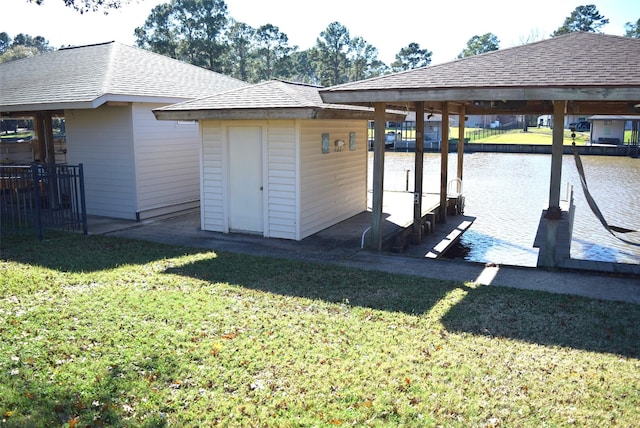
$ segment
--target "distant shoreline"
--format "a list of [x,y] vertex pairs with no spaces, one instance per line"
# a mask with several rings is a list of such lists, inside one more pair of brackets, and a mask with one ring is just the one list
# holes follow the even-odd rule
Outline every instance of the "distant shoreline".
[[[501,153],[551,154],[552,149],[552,145],[548,144],[541,145],[525,144],[506,144],[484,143],[464,143],[464,153],[474,153],[478,152]],[[625,156],[638,157],[638,146],[626,145],[598,144],[591,145],[576,145],[579,155],[585,155]],[[386,149],[386,151],[393,152],[415,152],[415,142],[411,141],[404,141],[400,143],[396,143],[396,147]],[[425,144],[424,153],[440,153],[440,148],[438,143],[432,143],[430,144]],[[449,142],[449,153],[457,153],[458,145],[457,141]],[[572,154],[572,146],[568,145],[563,145],[563,154]]]

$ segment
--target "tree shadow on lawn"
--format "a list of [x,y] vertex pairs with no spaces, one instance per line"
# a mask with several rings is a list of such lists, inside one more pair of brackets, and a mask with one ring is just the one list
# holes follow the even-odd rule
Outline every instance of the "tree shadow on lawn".
[[[609,352],[640,359],[640,306],[636,305],[499,287],[468,287],[462,283],[374,271],[366,271],[323,264],[265,257],[248,256],[236,253],[216,252],[217,257],[165,270],[170,274],[178,274],[214,283],[221,282],[276,294],[314,299],[386,311],[421,315],[427,313],[455,289],[466,289],[466,296],[451,306],[441,320],[450,331],[509,338],[547,345],[565,346],[598,352]],[[208,249],[181,247],[117,238],[94,236],[85,237],[74,234],[59,234],[41,243],[2,237],[2,259],[31,264],[69,272],[93,272],[129,264],[144,264],[156,260],[212,251]]]
[[265,257],[250,257],[229,253],[219,253],[217,258],[168,269],[167,273],[188,276],[213,283],[220,282],[232,284],[245,288],[283,295],[320,300],[393,312],[401,312],[419,316],[427,313],[455,289],[463,289],[467,294],[458,302],[453,303],[441,320],[449,331],[496,337],[501,337],[544,345],[559,346],[640,358],[640,306],[632,304],[597,300],[543,292],[488,286],[468,286],[462,283],[375,271],[368,271],[307,262],[295,262]]
[[234,286],[286,296],[298,297],[334,303],[346,303],[352,306],[357,306],[386,311],[413,314],[421,314],[427,312],[450,292],[463,284],[458,282],[407,276],[402,278],[400,288],[397,274],[376,271],[367,271],[321,263],[261,256],[249,256],[237,253],[217,252],[217,257],[170,268],[164,271],[169,274],[175,274],[215,283],[227,283]]
[[[116,364],[90,380],[88,384],[77,385],[71,380],[62,378],[58,382],[44,381],[35,376],[14,376],[4,380],[5,395],[0,403],[0,410],[4,415],[4,420],[0,425],[8,427],[59,426],[95,426],[136,426],[148,428],[160,428],[168,426],[165,419],[161,414],[150,414],[142,421],[132,420],[131,413],[135,402],[130,403],[131,409],[127,410],[127,402],[128,384],[124,374],[125,369]],[[162,356],[160,360],[156,355],[146,358],[146,366],[151,374],[160,367],[166,368],[167,356]],[[166,378],[175,378],[176,374],[171,372],[161,374]]]
[[64,272],[92,272],[116,268],[125,265],[142,265],[157,260],[207,252],[212,250],[173,246],[146,241],[134,240],[96,235],[85,236],[73,233],[67,233],[51,231],[43,241],[39,241],[36,237],[15,235],[2,236],[0,251],[0,260],[9,260],[30,265],[43,267]]
[[475,288],[468,288],[466,296],[450,309],[441,320],[449,331],[512,339],[548,346],[558,346],[603,353],[610,353],[632,358],[640,358],[640,306],[628,303],[604,301],[566,295],[489,286],[479,286]]

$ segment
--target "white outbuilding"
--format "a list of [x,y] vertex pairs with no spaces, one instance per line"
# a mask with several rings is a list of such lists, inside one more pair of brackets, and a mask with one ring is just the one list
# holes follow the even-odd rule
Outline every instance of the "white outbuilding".
[[[91,215],[136,220],[160,216],[198,207],[200,195],[198,169],[200,141],[197,123],[186,121],[157,122],[151,109],[249,85],[242,81],[161,55],[115,42],[99,44],[65,48],[23,59],[0,64],[0,111],[3,118],[34,118],[36,138],[25,144],[18,160],[4,155],[2,164],[51,163],[83,164],[87,214]],[[66,134],[55,139],[52,130],[52,118],[64,123]],[[1,148],[3,154],[11,153],[19,144],[13,143]]]
[[[317,86],[273,80],[196,100],[156,109],[154,113],[159,120],[199,120],[201,140],[200,175],[201,189],[201,228],[208,231],[253,233],[266,237],[300,240],[355,215],[367,210],[368,121],[373,119],[373,109],[325,103],[320,99]],[[403,114],[390,114],[387,120],[403,120]]]

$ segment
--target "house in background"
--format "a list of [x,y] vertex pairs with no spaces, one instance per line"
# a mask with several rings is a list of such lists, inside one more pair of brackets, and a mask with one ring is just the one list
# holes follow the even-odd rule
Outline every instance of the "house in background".
[[[388,122],[394,124],[396,137],[392,147],[395,151],[411,151],[415,150],[415,143],[416,115],[415,111],[407,111],[404,122]],[[424,150],[440,149],[442,126],[442,115],[438,113],[424,113]],[[370,136],[369,146],[371,150],[373,147],[373,139]],[[448,126],[454,126],[454,121],[450,118]],[[371,129],[374,129],[374,124],[372,121],[369,125]],[[394,128],[389,125],[388,128]],[[412,137],[407,137],[408,134]]]
[[[357,214],[367,211],[368,121],[373,119],[373,109],[323,103],[318,93],[319,87],[281,81],[268,81],[262,83],[229,91],[201,99],[155,109],[154,113],[160,121],[198,120],[201,133],[201,228],[206,231],[255,233],[266,237],[300,240]],[[404,120],[404,114],[387,114],[387,120]]]
[[[424,133],[425,145],[429,145],[440,141],[441,130],[443,125],[442,122],[442,115],[438,113],[424,113]],[[415,127],[416,117],[415,110],[407,112],[406,122],[412,122],[413,127]],[[454,126],[454,122],[451,118],[447,126]]]
[[633,137],[633,131],[631,144],[638,145],[638,135],[640,116],[632,115],[594,115],[587,118],[591,125],[591,133],[590,140],[592,144],[621,144],[625,143],[624,138],[627,123],[632,123],[628,129],[635,130],[635,140]]
[[[489,128],[493,127],[497,120],[497,115],[466,115],[464,124],[465,128]],[[456,115],[452,115],[450,119],[452,127],[460,127],[460,117]]]
[[[16,61],[0,64],[0,111],[3,118],[18,117],[34,117],[38,139],[32,140],[19,162],[24,162],[25,155],[38,162],[53,162],[59,150],[65,150],[68,164],[83,164],[87,214],[138,220],[171,213],[199,206],[199,163],[200,137],[197,122],[176,120],[161,122],[155,119],[152,109],[233,89],[248,86],[245,82],[144,50],[113,42],[95,45],[67,48]],[[51,117],[63,118],[66,130],[65,147],[61,148],[46,142],[52,140]],[[10,152],[6,146],[1,153]],[[3,163],[13,162],[8,157]]]

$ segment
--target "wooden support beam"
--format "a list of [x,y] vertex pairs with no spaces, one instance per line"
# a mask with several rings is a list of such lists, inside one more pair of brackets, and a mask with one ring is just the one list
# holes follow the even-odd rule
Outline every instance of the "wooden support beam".
[[46,162],[51,165],[55,164],[55,150],[54,143],[53,130],[52,115],[50,111],[45,111],[43,114],[43,124],[45,140],[46,154]]
[[384,160],[385,142],[386,120],[386,103],[375,103],[374,108],[374,149],[372,195],[372,215],[371,238],[371,248],[381,252],[382,249],[382,214],[383,202],[384,180]]
[[44,124],[44,116],[43,112],[38,112],[33,116],[34,124],[34,129],[37,141],[37,143],[34,148],[34,162],[45,162],[47,150],[46,149],[46,132]]
[[413,240],[414,244],[419,244],[422,240],[422,203],[423,181],[424,136],[424,102],[416,102],[415,105],[416,114],[415,153],[414,196],[413,231]]
[[53,132],[52,113],[51,111],[41,111],[43,112],[38,112],[33,116],[34,124],[34,130],[37,140],[38,145],[35,149],[34,161],[55,164],[55,152]]
[[442,106],[441,142],[441,171],[440,194],[440,222],[446,222],[447,198],[448,170],[448,156],[449,134],[449,120],[448,103],[443,101]]
[[462,181],[463,177],[463,170],[464,148],[465,124],[465,118],[466,110],[464,105],[460,105],[458,111],[459,118],[458,137],[457,160],[457,178]]

